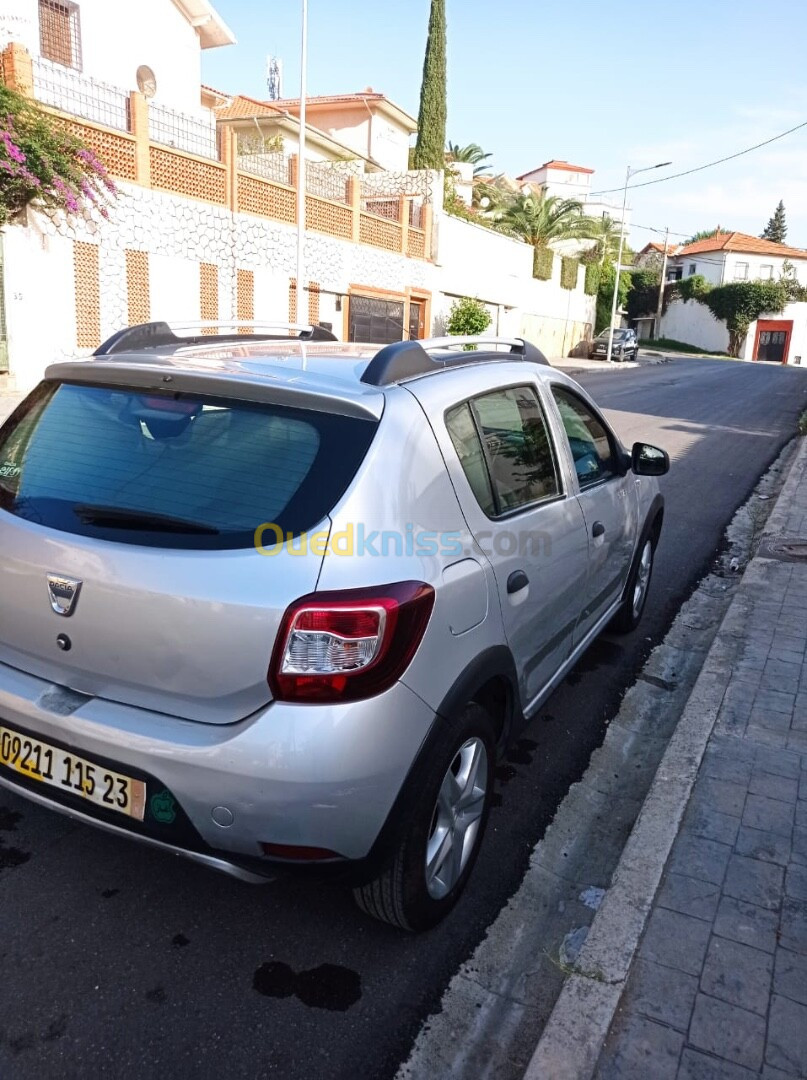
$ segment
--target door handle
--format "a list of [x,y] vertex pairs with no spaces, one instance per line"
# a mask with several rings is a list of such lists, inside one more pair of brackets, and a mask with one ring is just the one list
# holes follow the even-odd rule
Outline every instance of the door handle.
[[606,530],[604,525],[600,521],[595,521],[592,527],[592,537],[597,538],[604,535]]
[[518,570],[511,573],[507,580],[507,593],[512,594],[524,589],[530,583],[527,574],[522,570]]

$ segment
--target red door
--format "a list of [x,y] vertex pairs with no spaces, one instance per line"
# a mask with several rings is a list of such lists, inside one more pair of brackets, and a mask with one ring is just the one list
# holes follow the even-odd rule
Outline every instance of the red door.
[[790,340],[793,326],[793,322],[784,320],[759,320],[757,324],[756,337],[753,356],[753,360],[772,362],[783,364],[787,363]]

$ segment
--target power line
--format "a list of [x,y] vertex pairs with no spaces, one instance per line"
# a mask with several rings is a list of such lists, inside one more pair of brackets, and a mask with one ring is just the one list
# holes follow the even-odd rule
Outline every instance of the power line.
[[[696,173],[737,158],[785,137],[790,134],[807,126],[807,120],[793,127],[764,141],[735,153],[700,166],[674,174],[656,179],[647,181],[637,184],[628,185],[629,190],[661,183]],[[589,195],[600,195],[616,193],[624,190],[624,186],[592,192]]]

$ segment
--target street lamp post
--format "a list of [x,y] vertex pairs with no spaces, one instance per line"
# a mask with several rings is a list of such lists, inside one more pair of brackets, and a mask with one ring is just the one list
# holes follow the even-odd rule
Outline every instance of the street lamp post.
[[632,169],[629,165],[627,168],[623,194],[622,211],[620,225],[620,236],[614,286],[606,362],[610,363],[612,359],[614,329],[618,300],[618,296],[621,266],[625,235],[625,216],[628,186],[630,178],[636,174],[668,166],[672,163],[668,161],[639,169]]
[[303,323],[303,300],[305,276],[304,249],[306,220],[306,115],[307,73],[308,2],[308,0],[302,0],[301,74],[299,126],[299,141],[297,169],[297,253],[296,274],[297,324]]

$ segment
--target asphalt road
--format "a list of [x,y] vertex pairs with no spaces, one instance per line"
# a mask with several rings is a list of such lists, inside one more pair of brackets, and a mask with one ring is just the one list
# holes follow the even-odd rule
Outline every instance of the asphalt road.
[[448,921],[425,937],[408,937],[364,918],[340,888],[299,880],[256,889],[101,833],[0,792],[0,1075],[5,1079],[96,1075],[197,1077],[370,1078],[391,1077],[457,966],[466,958],[521,879],[528,858],[571,784],[580,778],[621,695],[718,549],[726,523],[795,430],[796,418],[807,405],[807,371],[720,361],[678,359],[671,364],[580,377],[607,411],[626,444],[643,437],[668,449],[674,468],[663,481],[668,510],[645,622],[631,637],[600,639],[548,703],[498,773],[502,804],[495,809],[471,888]]

